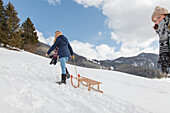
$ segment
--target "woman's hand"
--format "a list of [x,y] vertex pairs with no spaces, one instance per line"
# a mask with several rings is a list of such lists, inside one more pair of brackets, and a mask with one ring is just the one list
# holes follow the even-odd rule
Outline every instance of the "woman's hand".
[[71,58],[74,58],[74,55],[72,55]]
[[46,56],[48,56],[47,52],[45,55]]

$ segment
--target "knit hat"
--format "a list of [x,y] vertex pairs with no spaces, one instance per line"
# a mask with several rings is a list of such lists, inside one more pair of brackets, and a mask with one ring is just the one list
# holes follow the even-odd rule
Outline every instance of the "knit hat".
[[152,20],[153,22],[153,18],[158,15],[165,14],[170,14],[170,12],[167,12],[169,11],[165,8],[163,8],[159,6],[157,6],[154,11],[152,15]]

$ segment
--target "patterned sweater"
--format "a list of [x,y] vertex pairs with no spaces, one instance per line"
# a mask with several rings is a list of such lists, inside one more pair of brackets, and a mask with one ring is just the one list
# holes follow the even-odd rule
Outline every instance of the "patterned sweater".
[[162,55],[164,53],[169,53],[170,52],[169,48],[170,44],[169,45],[170,40],[169,42],[170,36],[170,28],[169,30],[170,26],[170,15],[166,15],[166,17],[159,23],[158,28],[157,30],[156,28],[156,31],[159,36],[159,47],[160,45],[159,51],[159,55]]
[[53,57],[57,57],[58,55],[58,47],[56,47],[54,53]]

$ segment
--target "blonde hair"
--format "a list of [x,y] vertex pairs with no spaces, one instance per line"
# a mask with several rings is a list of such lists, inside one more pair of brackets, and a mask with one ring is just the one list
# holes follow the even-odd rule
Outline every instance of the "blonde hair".
[[56,31],[55,34],[57,33],[60,34],[56,37],[55,37],[53,42],[55,43],[55,42],[57,38],[58,37],[63,34],[62,33],[61,31]]

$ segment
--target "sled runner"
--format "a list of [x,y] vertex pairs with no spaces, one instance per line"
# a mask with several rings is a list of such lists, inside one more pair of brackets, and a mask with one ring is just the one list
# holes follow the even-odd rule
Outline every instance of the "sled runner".
[[[88,91],[90,91],[92,89],[99,92],[103,93],[104,92],[99,89],[99,85],[103,83],[94,80],[88,79],[90,78],[83,77],[78,74],[78,77],[73,77],[73,75],[71,75],[71,83],[74,88],[78,88],[80,85],[81,84],[87,87],[88,87]],[[77,80],[78,82],[77,86],[73,84],[73,79]],[[75,58],[73,58],[74,62],[75,70],[77,76],[77,71],[75,62]],[[94,85],[97,85],[97,89],[93,88]]]
[[[99,92],[103,93],[104,92],[100,90],[99,85],[103,83],[87,78],[85,77],[83,77],[78,74],[78,77],[73,77],[73,75],[71,75],[71,83],[74,88],[78,88],[80,85],[81,84],[87,87],[88,87],[88,91],[90,91],[92,89]],[[76,87],[73,83],[73,79],[75,79],[79,82],[78,83]],[[94,85],[97,85],[97,89],[93,88]]]

